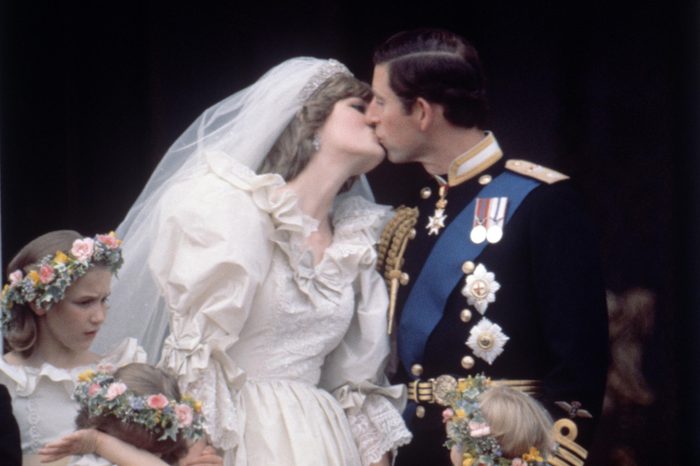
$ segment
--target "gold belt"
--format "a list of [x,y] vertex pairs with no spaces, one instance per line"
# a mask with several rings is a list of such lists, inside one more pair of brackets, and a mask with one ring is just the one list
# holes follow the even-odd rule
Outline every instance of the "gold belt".
[[[407,384],[408,390],[408,399],[417,403],[433,403],[444,406],[447,404],[444,397],[449,392],[455,390],[460,382],[468,380],[463,378],[458,378],[448,375],[442,375],[436,378],[432,378],[425,380],[416,380]],[[507,386],[521,391],[530,395],[536,395],[540,393],[541,380],[524,380],[502,379],[490,381],[491,386]]]

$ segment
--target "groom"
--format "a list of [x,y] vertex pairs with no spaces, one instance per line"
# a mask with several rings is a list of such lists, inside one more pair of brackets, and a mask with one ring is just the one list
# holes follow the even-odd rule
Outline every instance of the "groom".
[[392,381],[408,384],[409,404],[405,416],[415,438],[398,456],[397,465],[449,464],[440,394],[458,379],[481,373],[538,397],[547,407],[555,420],[567,416],[578,425],[578,442],[589,443],[592,429],[600,414],[607,370],[607,317],[603,284],[592,227],[583,213],[582,202],[565,175],[524,160],[505,159],[494,134],[484,130],[487,106],[484,73],[476,50],[463,38],[444,30],[417,30],[395,34],[375,50],[372,84],[374,95],[366,116],[393,163],[420,162],[429,176],[416,198],[417,218],[406,218],[416,232],[399,239],[407,244],[404,257],[393,258],[398,268],[391,273],[398,288],[393,325],[401,361]]

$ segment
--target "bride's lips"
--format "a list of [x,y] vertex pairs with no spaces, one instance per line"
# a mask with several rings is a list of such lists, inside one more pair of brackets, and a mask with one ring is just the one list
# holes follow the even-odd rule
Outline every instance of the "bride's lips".
[[382,142],[381,139],[377,138],[378,143],[382,148],[384,152],[384,155],[387,156],[388,154],[388,152],[385,146]]

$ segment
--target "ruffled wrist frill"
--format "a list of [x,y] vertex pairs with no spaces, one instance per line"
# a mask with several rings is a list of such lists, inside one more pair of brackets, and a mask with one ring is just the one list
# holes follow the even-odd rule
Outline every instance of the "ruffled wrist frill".
[[367,381],[357,385],[347,385],[336,390],[333,394],[346,411],[350,427],[361,457],[363,466],[379,462],[385,453],[391,452],[395,455],[399,447],[403,446],[409,443],[412,437],[401,416],[398,407],[402,407],[405,403],[405,392],[402,386],[380,386]]

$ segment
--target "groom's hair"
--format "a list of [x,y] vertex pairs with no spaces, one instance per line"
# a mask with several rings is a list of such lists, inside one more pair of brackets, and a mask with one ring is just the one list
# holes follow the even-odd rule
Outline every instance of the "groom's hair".
[[[162,433],[144,427],[138,424],[125,422],[110,414],[105,414],[90,416],[88,406],[83,406],[79,412],[76,421],[76,427],[81,428],[93,428],[115,437],[140,449],[159,455],[162,460],[169,464],[174,464],[188,453],[188,440],[179,433],[176,440],[167,439],[159,440]],[[115,370],[114,377],[126,385],[130,391],[139,396],[151,395],[160,393],[170,399],[181,400],[181,394],[175,378],[162,370],[144,363],[132,363]]]
[[[371,101],[372,94],[369,85],[348,74],[339,73],[332,76],[322,83],[306,101],[287,127],[279,137],[265,159],[258,173],[276,173],[280,175],[287,181],[294,179],[306,166],[317,149],[314,144],[314,139],[318,130],[322,127],[332,112],[336,102],[351,97],[358,97],[367,102]],[[351,184],[353,180],[348,180],[347,187]],[[322,146],[324,141],[319,141]]]
[[374,65],[387,65],[390,87],[401,100],[406,114],[410,111],[417,98],[421,97],[429,102],[443,105],[445,118],[454,125],[468,128],[485,126],[488,106],[485,74],[476,49],[464,38],[447,30],[437,29],[417,29],[396,33],[375,49],[373,60]]

